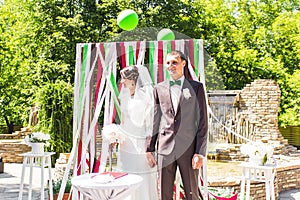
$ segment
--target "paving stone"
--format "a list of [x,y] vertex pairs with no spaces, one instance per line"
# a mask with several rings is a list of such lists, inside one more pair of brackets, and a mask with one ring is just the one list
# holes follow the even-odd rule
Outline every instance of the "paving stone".
[[[7,163],[4,165],[6,165],[4,173],[0,173],[0,200],[18,200],[20,182],[21,174],[22,164]],[[34,168],[34,178],[35,176],[33,183],[32,200],[40,200],[40,169],[38,168]],[[297,190],[291,190],[283,192],[280,193],[280,195],[279,199],[282,200],[300,200],[300,189],[295,189]],[[29,172],[25,171],[26,175],[24,181],[25,185],[24,186],[23,196],[23,200],[27,200],[28,198],[29,178]],[[45,191],[45,200],[48,200],[48,191]],[[46,181],[47,177],[46,175],[45,182],[46,184]],[[52,169],[53,173],[54,169]]]
[[[22,164],[10,163],[5,163],[4,173],[0,173],[0,200],[17,200],[19,195],[19,192],[21,176]],[[32,200],[40,200],[41,196],[40,191],[41,170],[38,168],[34,168],[33,171],[32,192]],[[26,168],[25,172],[24,181],[24,185],[22,198],[23,200],[27,200],[28,198],[29,180],[29,168]],[[45,189],[48,177],[48,173],[45,173]],[[48,192],[49,191],[45,190],[45,200],[48,200]],[[52,171],[54,171],[53,168]]]

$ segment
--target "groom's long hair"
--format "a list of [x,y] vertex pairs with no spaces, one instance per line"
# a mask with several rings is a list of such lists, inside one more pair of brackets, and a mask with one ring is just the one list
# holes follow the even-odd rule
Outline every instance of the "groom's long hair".
[[192,80],[192,77],[189,71],[188,66],[188,60],[185,54],[184,55],[181,51],[175,50],[173,51],[172,51],[168,54],[171,55],[177,55],[182,59],[180,60],[184,60],[186,63],[185,68],[184,66],[184,71],[183,73],[186,79]]

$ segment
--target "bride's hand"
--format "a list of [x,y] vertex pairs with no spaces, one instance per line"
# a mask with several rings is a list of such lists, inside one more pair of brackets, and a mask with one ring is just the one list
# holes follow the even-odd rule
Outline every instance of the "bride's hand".
[[153,152],[146,152],[147,162],[148,160],[148,164],[152,169],[156,164],[156,162]]

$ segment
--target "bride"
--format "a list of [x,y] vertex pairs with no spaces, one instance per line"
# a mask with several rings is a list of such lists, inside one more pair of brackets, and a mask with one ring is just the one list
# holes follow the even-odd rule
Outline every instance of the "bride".
[[126,172],[140,175],[143,179],[141,186],[127,199],[134,200],[158,200],[156,186],[156,171],[148,165],[146,157],[145,144],[146,137],[151,134],[153,111],[153,91],[152,82],[147,68],[143,66],[130,66],[121,70],[121,80],[122,86],[119,97],[121,106],[121,127],[122,131],[125,135],[125,138],[123,142],[119,144],[119,154],[117,162],[117,169]]

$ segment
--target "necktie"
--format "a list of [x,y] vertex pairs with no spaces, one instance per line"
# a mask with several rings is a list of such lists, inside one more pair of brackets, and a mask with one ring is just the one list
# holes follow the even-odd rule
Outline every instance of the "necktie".
[[181,80],[177,80],[175,81],[171,81],[169,82],[170,86],[177,85],[181,86],[179,85],[181,85]]

